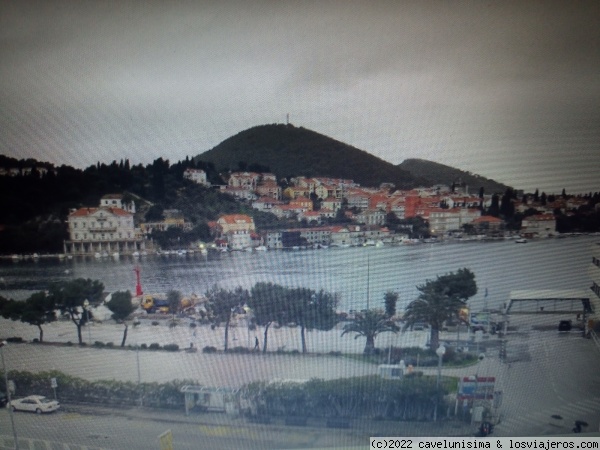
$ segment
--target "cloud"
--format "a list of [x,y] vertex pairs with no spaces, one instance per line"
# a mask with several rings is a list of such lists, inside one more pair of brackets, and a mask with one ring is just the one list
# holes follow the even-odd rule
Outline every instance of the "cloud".
[[[146,163],[162,155],[172,160],[203,152],[243,129],[262,123],[284,122],[286,113],[291,113],[292,122],[339,139],[396,164],[409,157],[426,158],[453,165],[518,186],[530,186],[532,172],[549,187],[575,175],[567,161],[596,162],[593,151],[599,132],[600,82],[597,78],[600,30],[596,23],[600,10],[598,2],[475,2],[471,3],[327,1],[321,2],[155,2],[37,2],[25,0],[0,4],[0,153],[84,166],[98,161],[125,158]],[[548,162],[521,172],[524,154]]]

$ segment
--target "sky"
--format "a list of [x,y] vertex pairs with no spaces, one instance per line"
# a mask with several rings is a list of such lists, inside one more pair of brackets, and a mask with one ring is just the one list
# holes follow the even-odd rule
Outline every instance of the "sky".
[[0,154],[80,167],[123,160],[146,164],[161,156],[173,162],[205,152],[231,136],[256,125],[290,122],[342,141],[397,165],[407,158],[421,158],[453,166],[529,191],[583,193],[600,190],[600,3],[596,1],[368,1],[130,1],[0,0]]

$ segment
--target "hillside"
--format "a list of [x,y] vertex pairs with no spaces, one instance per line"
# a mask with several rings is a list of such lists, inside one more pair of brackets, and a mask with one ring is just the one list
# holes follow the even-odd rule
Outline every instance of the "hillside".
[[496,193],[500,194],[504,193],[509,186],[484,177],[431,161],[419,159],[407,159],[397,166],[417,178],[432,180],[437,184],[445,184],[450,186],[455,182],[462,180],[468,187],[470,193],[477,194],[482,186],[486,194]]
[[212,163],[219,171],[236,170],[261,166],[273,173],[279,178],[303,175],[308,176],[325,176],[352,179],[364,186],[377,186],[383,182],[391,182],[402,188],[408,188],[425,182],[396,166],[366,152],[310,130],[292,125],[273,124],[257,126],[241,132],[227,139],[212,149],[199,155],[194,159]]

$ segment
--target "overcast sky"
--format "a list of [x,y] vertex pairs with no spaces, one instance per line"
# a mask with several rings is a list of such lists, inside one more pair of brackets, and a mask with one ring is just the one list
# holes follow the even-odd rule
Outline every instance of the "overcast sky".
[[600,1],[385,2],[319,1],[213,1],[209,2],[117,1],[0,1],[0,153],[19,158],[29,157],[83,168],[95,163],[128,158],[131,163],[148,163],[161,156],[174,162],[207,151],[228,137],[258,124],[284,123],[289,112],[290,122],[340,140],[396,164],[408,158],[422,158],[465,169],[526,190],[584,192],[600,190]]

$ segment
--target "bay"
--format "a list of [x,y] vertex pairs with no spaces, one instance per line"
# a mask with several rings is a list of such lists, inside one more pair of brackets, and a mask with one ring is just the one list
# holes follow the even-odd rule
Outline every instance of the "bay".
[[256,282],[265,281],[292,287],[306,287],[317,290],[321,289],[339,294],[340,310],[382,307],[385,291],[397,291],[400,297],[399,309],[415,298],[418,292],[416,286],[439,275],[467,267],[475,273],[479,291],[469,302],[473,309],[481,308],[485,301],[490,308],[500,307],[507,299],[511,290],[526,289],[588,289],[591,283],[588,277],[588,267],[591,262],[591,246],[600,240],[599,236],[579,236],[560,239],[533,240],[525,244],[517,244],[513,241],[503,241],[348,248],[335,248],[317,250],[219,253],[207,255],[167,256],[151,255],[136,259],[128,257],[100,259],[85,258],[68,260],[44,259],[14,262],[6,260],[0,262],[0,296],[22,300],[32,293],[47,288],[50,282],[81,278],[100,280],[108,292],[123,290],[135,292],[136,278],[134,268],[139,265],[144,292],[151,293],[177,289],[185,295],[204,293],[215,284],[228,289],[240,286],[250,289]]

